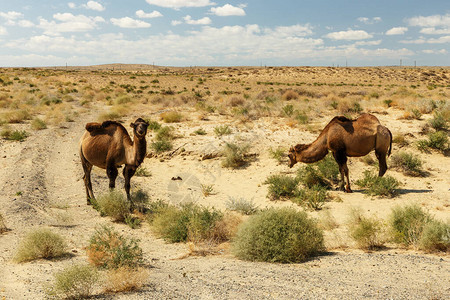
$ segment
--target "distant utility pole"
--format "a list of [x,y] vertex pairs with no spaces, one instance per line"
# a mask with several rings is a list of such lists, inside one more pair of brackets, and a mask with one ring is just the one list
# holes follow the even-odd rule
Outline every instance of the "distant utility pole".
[[400,59],[400,68],[402,65],[402,59]]
[[414,66],[416,69],[416,61],[414,61]]
[[346,58],[346,67],[348,67],[348,62]]

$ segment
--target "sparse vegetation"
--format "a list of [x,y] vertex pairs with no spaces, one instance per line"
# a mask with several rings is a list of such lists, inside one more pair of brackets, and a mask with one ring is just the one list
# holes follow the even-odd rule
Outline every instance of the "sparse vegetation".
[[42,130],[47,128],[47,125],[42,119],[38,118],[34,118],[31,123],[31,125],[32,129],[37,130]]
[[215,193],[214,190],[214,188],[212,184],[201,184],[202,194],[206,197],[207,197]]
[[143,167],[142,165],[138,167],[134,175],[140,177],[149,177],[151,176],[151,172],[147,170],[144,166]]
[[1,234],[7,231],[7,226],[6,226],[4,218],[2,213],[0,213],[0,234]]
[[48,259],[60,257],[66,254],[66,250],[67,246],[62,236],[46,228],[40,228],[29,231],[20,243],[18,250],[14,259],[18,262],[24,262],[38,259],[42,258],[44,259]]
[[227,125],[218,125],[220,126],[216,126],[214,129],[215,134],[220,137],[220,136],[227,135],[231,134],[232,132],[231,128]]
[[246,198],[239,198],[229,197],[229,198],[225,204],[227,210],[234,211],[238,212],[245,215],[250,215],[254,214],[258,211],[258,207],[253,201],[245,199]]
[[220,220],[223,216],[223,214],[217,210],[204,207],[192,203],[188,203],[180,206],[180,207],[169,205],[165,207],[161,207],[153,218],[152,223],[155,232],[168,241],[172,243],[190,241],[199,241],[211,239],[211,235],[216,222]]
[[373,196],[392,197],[396,196],[398,193],[398,189],[400,182],[391,176],[380,177],[374,174],[370,171],[366,170],[363,178],[356,181],[357,185],[367,189],[363,192]]
[[183,120],[183,115],[180,113],[176,111],[169,111],[161,114],[160,117],[165,123],[175,123],[179,122]]
[[418,246],[420,240],[424,229],[427,223],[429,223],[432,219],[430,215],[426,212],[421,209],[418,205],[408,205],[410,206],[399,207],[393,208],[389,221],[389,223],[394,242],[400,243],[406,246]]
[[400,152],[398,153],[393,155],[391,158],[392,165],[391,166],[400,170],[406,175],[417,176],[422,176],[425,174],[422,168],[422,162],[419,157],[410,153],[404,152]]
[[23,141],[29,136],[27,132],[23,130],[15,130],[13,131],[7,128],[6,128],[2,130],[0,134],[4,139],[14,141],[19,141],[19,142]]
[[324,250],[323,237],[323,233],[318,227],[315,221],[309,218],[306,213],[289,208],[278,209],[270,208],[250,217],[247,222],[242,223],[233,241],[232,246],[233,253],[239,258],[254,261],[262,261],[288,263],[302,262],[310,257],[318,254]]
[[292,201],[305,207],[308,209],[313,211],[322,209],[325,203],[329,198],[328,192],[327,192],[326,188],[320,185],[312,185],[314,186],[304,188],[299,190],[297,194],[292,200]]
[[419,140],[418,145],[419,150],[424,151],[428,151],[429,149],[430,148],[438,150],[443,151],[447,150],[449,147],[449,141],[447,133],[443,131],[438,131],[428,135],[428,140]]
[[113,269],[121,267],[134,267],[139,266],[142,262],[143,252],[138,244],[138,240],[132,238],[128,238],[120,234],[111,227],[109,226],[103,226],[96,229],[96,231],[90,239],[89,244],[86,248],[89,262],[95,266],[109,269]]
[[120,221],[120,222],[124,221],[126,217],[130,214],[130,203],[120,191],[116,190],[112,190],[99,196],[95,201],[96,203],[95,207],[98,209],[101,214],[112,217],[114,221]]
[[287,175],[272,175],[268,177],[264,183],[269,185],[268,188],[268,197],[272,200],[279,200],[285,198],[292,198],[298,195],[298,180]]
[[370,217],[364,216],[360,209],[351,209],[348,227],[349,229],[349,233],[352,238],[356,243],[358,247],[365,250],[373,250],[379,248],[383,246],[385,242],[385,236],[383,227],[383,223],[375,217]]
[[420,249],[430,252],[435,252],[439,251],[448,252],[450,251],[450,222],[445,223],[440,221],[432,220],[424,226],[423,231],[421,237],[419,241],[419,245]]
[[286,155],[286,149],[282,147],[279,147],[275,149],[271,148],[269,148],[269,153],[271,157],[272,158],[278,161],[278,163],[282,163],[284,159],[285,161]]
[[140,267],[136,268],[124,267],[118,267],[120,268],[108,270],[106,277],[105,286],[104,291],[108,293],[130,292],[139,290],[146,282],[148,280],[149,274],[148,270]]
[[92,295],[94,290],[99,283],[100,275],[94,267],[87,265],[70,265],[54,275],[54,282],[45,288],[45,292],[50,298],[61,299],[77,299],[86,298]]
[[246,156],[250,148],[250,145],[246,144],[245,144],[226,143],[223,150],[224,159],[222,161],[222,166],[228,168],[238,168],[243,166],[247,164],[248,160]]

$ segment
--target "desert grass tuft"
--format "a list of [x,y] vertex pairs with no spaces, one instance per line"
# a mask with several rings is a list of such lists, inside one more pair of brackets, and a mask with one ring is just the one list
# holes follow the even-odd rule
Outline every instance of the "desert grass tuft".
[[113,269],[121,267],[137,267],[143,262],[143,252],[138,243],[139,241],[135,239],[126,237],[122,235],[109,226],[102,226],[97,228],[95,233],[91,236],[87,250],[87,255],[90,263],[96,266],[109,269]]
[[23,240],[20,242],[18,250],[15,256],[15,260],[18,262],[23,262],[30,261],[42,258],[44,259],[48,259],[60,257],[66,254],[67,245],[62,236],[48,229],[44,228],[39,228],[31,231],[27,233]]
[[47,124],[42,119],[38,118],[34,118],[31,123],[31,125],[32,129],[37,130],[42,130],[47,128]]
[[400,182],[391,176],[380,177],[367,170],[364,173],[364,177],[356,181],[356,184],[367,189],[363,192],[369,195],[375,196],[388,197],[394,197],[398,195],[398,187],[400,186]]
[[275,149],[271,148],[269,148],[269,151],[270,157],[278,161],[278,163],[282,163],[286,158],[287,157],[286,153],[286,149],[282,147],[279,147]]
[[183,116],[182,114],[176,111],[169,111],[161,114],[160,115],[161,120],[162,120],[166,123],[177,123],[182,121],[184,117]]
[[432,219],[429,213],[425,212],[422,208],[417,205],[410,205],[408,206],[400,207],[398,206],[393,209],[390,216],[389,222],[391,234],[395,243],[396,242],[408,246],[412,245],[414,246],[418,246],[420,240],[424,229],[427,223],[429,223]]
[[445,252],[450,252],[450,222],[447,221],[447,223],[440,221],[436,220],[432,220],[425,225],[419,242],[419,248],[425,251],[430,252],[436,252],[440,251]]
[[383,225],[381,221],[374,217],[370,217],[364,216],[361,209],[352,209],[350,212],[350,216],[348,224],[349,233],[352,238],[356,243],[359,248],[365,250],[373,250],[378,249],[384,246],[385,240],[385,235]]
[[5,221],[5,220],[2,213],[0,213],[0,234],[1,234],[7,231],[7,227]]
[[314,186],[302,188],[298,190],[297,195],[291,199],[293,202],[305,207],[307,209],[314,211],[321,210],[330,197],[327,192],[326,188],[320,185],[312,185]]
[[232,132],[231,128],[227,125],[219,125],[214,128],[214,131],[217,136],[220,137],[224,135],[228,135],[232,133]]
[[96,206],[102,215],[110,216],[114,221],[120,221],[118,222],[124,221],[126,217],[130,214],[130,203],[121,192],[116,190],[112,190],[99,196],[95,201],[96,202]]
[[391,157],[391,166],[400,170],[406,175],[415,176],[423,176],[426,174],[422,168],[422,162],[418,156],[410,153],[404,152],[400,152],[395,154]]
[[292,198],[298,195],[298,181],[297,179],[287,175],[270,175],[263,184],[268,184],[268,193],[267,197],[272,200],[279,200]]
[[54,275],[54,281],[52,284],[45,287],[45,292],[49,298],[60,299],[79,299],[91,297],[94,290],[99,283],[100,275],[98,271],[93,267],[89,265],[70,265]]
[[246,156],[247,155],[250,148],[249,144],[226,143],[223,150],[224,159],[222,161],[222,166],[228,168],[238,168],[243,166],[247,164],[248,160]]
[[120,267],[116,269],[112,269],[107,272],[106,277],[104,291],[107,293],[113,293],[128,292],[137,291],[144,286],[148,279],[149,275],[149,271],[146,269],[140,267],[136,268],[124,267]]
[[251,215],[256,213],[259,209],[257,205],[251,200],[248,200],[244,198],[239,198],[229,197],[229,198],[225,204],[227,210],[232,211],[234,211],[240,213],[244,215]]
[[151,172],[147,170],[144,166],[143,167],[142,165],[138,167],[134,175],[140,177],[149,177],[151,176]]
[[232,243],[232,251],[238,258],[253,261],[261,261],[287,263],[293,263],[302,262],[308,259],[309,257],[314,256],[325,250],[322,230],[318,228],[316,222],[308,217],[306,213],[297,211],[291,208],[271,208],[262,211],[250,217],[246,222],[242,223]]
[[418,143],[418,149],[425,152],[429,151],[429,148],[438,150],[443,151],[445,151],[449,149],[449,140],[448,135],[446,132],[442,131],[438,131],[428,135],[428,139],[426,140],[419,140]]

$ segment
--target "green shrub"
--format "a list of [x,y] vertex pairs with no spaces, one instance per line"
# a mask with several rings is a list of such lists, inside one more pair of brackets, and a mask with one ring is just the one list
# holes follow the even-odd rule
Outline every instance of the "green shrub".
[[329,196],[327,192],[326,188],[320,185],[314,185],[311,187],[307,187],[298,191],[298,195],[292,199],[292,201],[301,205],[313,211],[322,209],[326,201],[328,200]]
[[207,133],[204,129],[200,128],[194,131],[194,134],[199,135],[206,135]]
[[283,107],[282,108],[283,113],[287,116],[289,117],[293,115],[294,111],[294,106],[292,104],[288,104]]
[[419,247],[423,250],[431,252],[441,251],[448,252],[450,249],[450,222],[445,223],[437,220],[433,220],[425,224],[423,230],[422,235],[419,241]]
[[325,158],[313,164],[313,166],[316,166],[321,175],[327,180],[333,183],[338,183],[339,181],[339,167],[334,158],[331,154],[328,154]]
[[422,162],[418,156],[405,152],[399,152],[401,153],[394,154],[391,159],[392,164],[391,165],[392,167],[400,169],[405,175],[419,176],[423,176],[424,172],[422,168]]
[[147,170],[144,166],[143,167],[142,165],[138,167],[134,175],[140,177],[149,177],[151,176],[151,172]]
[[34,118],[31,123],[31,127],[35,130],[42,130],[47,128],[47,126],[45,122],[39,118]]
[[158,131],[161,127],[161,123],[160,125],[157,121],[147,120],[148,124],[149,124],[148,129],[152,131]]
[[159,153],[167,151],[171,151],[169,150],[173,149],[173,145],[171,141],[169,140],[162,140],[160,141],[155,141],[150,144],[150,146],[155,152]]
[[325,179],[324,177],[314,166],[310,165],[306,165],[302,167],[297,171],[297,181],[300,182],[307,187],[310,188],[317,185],[320,186],[327,188],[330,188],[330,182],[326,180]]
[[308,124],[309,120],[309,119],[308,115],[304,112],[298,112],[295,117],[296,120],[301,124]]
[[250,149],[250,145],[246,144],[242,144],[226,143],[223,150],[224,159],[222,161],[222,166],[228,168],[237,168],[245,165],[248,161],[246,157],[246,155]]
[[241,224],[235,238],[232,243],[232,251],[237,257],[245,260],[290,263],[302,262],[306,260],[310,257],[318,254],[325,249],[322,231],[318,227],[315,221],[309,218],[305,212],[299,212],[291,208],[282,208],[280,209],[270,208],[250,217],[248,221]]
[[62,256],[66,253],[66,244],[64,240],[60,235],[55,233],[48,229],[43,228],[39,228],[29,232],[20,243],[15,259],[18,262],[24,262],[33,260],[41,258],[47,259],[54,258]]
[[429,119],[429,125],[437,131],[444,130],[446,130],[448,121],[444,116],[445,115],[441,112],[435,112],[433,117],[430,121]]
[[157,130],[157,135],[156,133],[155,139],[158,141],[173,140],[175,137],[174,130],[172,127],[166,126],[162,126],[161,128]]
[[306,165],[299,169],[297,173],[297,178],[299,182],[310,188],[316,185],[319,185],[327,188],[331,188],[331,185],[339,182],[339,167],[332,156],[333,155],[327,155],[325,158],[315,163]]
[[231,211],[235,211],[245,215],[250,215],[255,214],[258,210],[258,206],[252,201],[247,200],[244,198],[237,198],[229,197],[229,198],[225,204],[226,208],[227,209]]
[[380,177],[366,170],[363,178],[356,181],[357,186],[368,188],[364,192],[370,195],[374,196],[393,197],[398,194],[398,188],[400,184],[394,177],[388,176]]
[[269,153],[271,157],[272,158],[278,161],[278,163],[281,163],[286,157],[286,149],[282,147],[279,147],[275,149],[271,148],[269,148]]
[[382,247],[384,244],[385,240],[384,238],[383,225],[381,221],[374,217],[370,218],[363,215],[361,210],[357,209],[353,209],[350,215],[349,226],[349,233],[352,238],[357,244],[360,249],[371,250]]
[[112,217],[114,221],[124,221],[126,217],[130,214],[130,204],[129,202],[122,193],[116,190],[112,190],[107,193],[100,195],[95,201],[97,205],[96,205],[101,214]]
[[13,131],[7,128],[3,130],[2,131],[0,134],[3,138],[7,140],[18,141],[23,141],[28,137],[28,133],[25,131],[15,130]]
[[298,193],[298,180],[287,175],[270,175],[263,184],[268,184],[268,197],[272,200],[278,200],[284,198],[291,198],[295,197]]
[[408,206],[402,207],[397,207],[393,209],[389,220],[389,223],[392,235],[395,242],[403,244],[407,246],[412,245],[416,246],[421,238],[425,225],[431,221],[431,216],[426,212],[422,210],[419,206],[415,205]]
[[90,242],[87,251],[88,258],[91,264],[108,269],[112,269],[126,266],[131,267],[135,267],[142,263],[143,252],[142,251],[138,244],[138,240],[131,238],[127,238],[115,231],[109,226],[103,226],[96,229],[94,235],[90,238]]
[[443,151],[447,150],[448,148],[449,141],[447,133],[443,131],[438,131],[428,135],[428,140],[421,140],[418,142],[418,146],[419,150],[424,151],[428,151],[428,148],[430,148]]
[[222,213],[214,209],[210,209],[191,203],[187,203],[178,207],[170,205],[160,209],[154,216],[152,222],[153,227],[157,234],[166,240],[173,243],[180,242],[205,240],[209,239],[211,232],[214,227],[215,223],[223,217]]
[[70,265],[54,275],[54,280],[53,284],[45,288],[45,292],[49,297],[59,299],[65,298],[66,299],[75,299],[86,298],[92,295],[94,289],[98,283],[100,276],[97,270],[91,266],[87,265]]
[[220,136],[227,135],[231,134],[232,132],[231,128],[227,125],[218,125],[220,126],[216,126],[214,129],[215,134],[220,137]]

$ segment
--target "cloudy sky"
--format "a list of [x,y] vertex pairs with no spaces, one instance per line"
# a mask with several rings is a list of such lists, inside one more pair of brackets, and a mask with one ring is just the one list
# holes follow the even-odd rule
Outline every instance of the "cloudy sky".
[[327,66],[337,65],[364,66],[399,65],[401,60],[403,65],[450,66],[450,0],[249,0],[245,1],[193,0],[90,0],[0,0],[0,67],[21,66],[89,65],[113,63],[141,63],[171,66],[228,66],[237,65],[260,66],[300,66],[304,65]]

